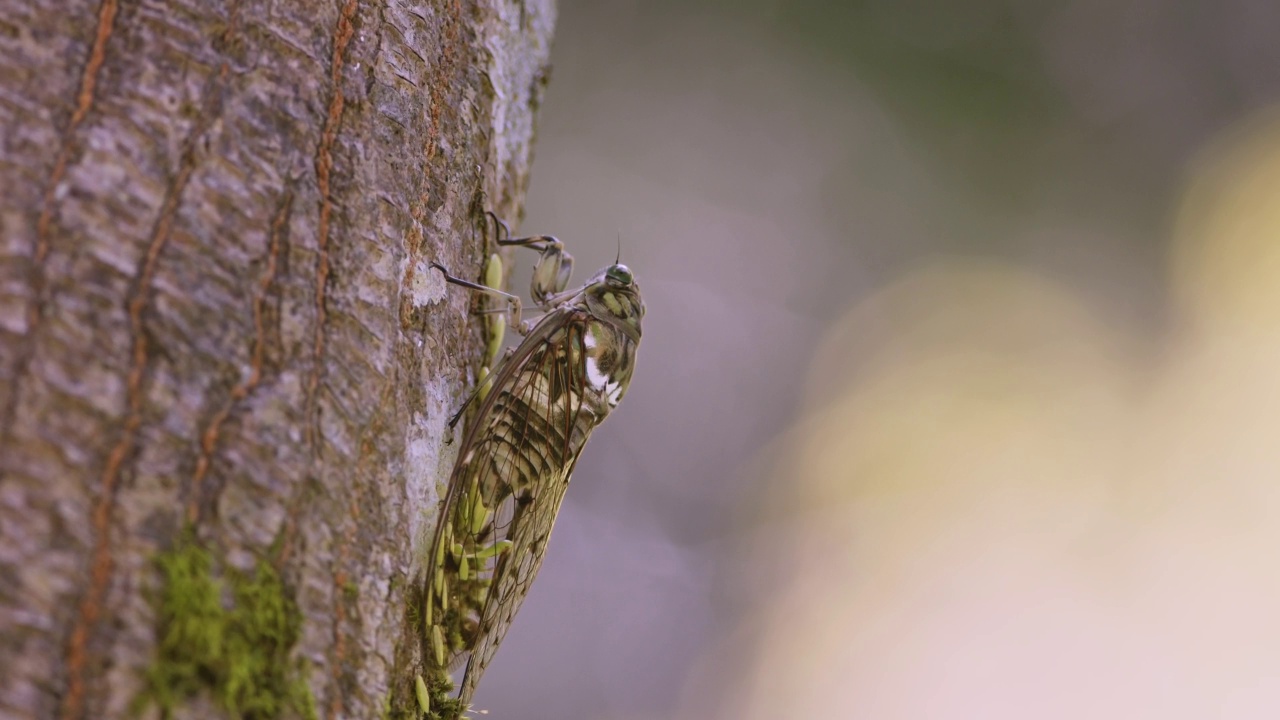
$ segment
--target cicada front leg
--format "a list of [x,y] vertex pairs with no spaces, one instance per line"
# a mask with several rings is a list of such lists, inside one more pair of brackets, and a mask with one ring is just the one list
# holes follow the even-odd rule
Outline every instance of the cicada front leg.
[[535,264],[531,282],[531,297],[543,310],[548,310],[568,285],[572,272],[574,259],[565,249],[563,243],[554,236],[544,235],[510,239],[508,226],[491,211],[490,214],[501,231],[497,240],[497,245],[526,247],[540,252],[541,256]]
[[506,301],[509,305],[505,311],[511,319],[510,324],[522,335],[527,334],[533,325],[522,321],[522,303],[519,296],[481,284],[465,280],[452,275],[446,267],[436,262],[429,262],[430,267],[441,271],[446,282]]

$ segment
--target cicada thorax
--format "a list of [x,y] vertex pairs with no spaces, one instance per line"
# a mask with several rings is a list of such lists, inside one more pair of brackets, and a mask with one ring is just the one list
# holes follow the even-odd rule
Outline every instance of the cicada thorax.
[[[630,382],[644,309],[629,270],[618,263],[605,269],[579,290],[563,293],[573,261],[556,238],[545,236],[498,242],[526,246],[541,251],[532,286],[534,298],[547,313],[532,329],[513,322],[527,337],[492,373],[491,388],[468,423],[434,540],[424,598],[427,663],[439,682],[465,658],[467,663],[457,700],[465,705],[536,576],[577,458],[591,433],[619,402]],[[519,303],[504,294],[447,275],[449,281],[509,299],[514,312]]]

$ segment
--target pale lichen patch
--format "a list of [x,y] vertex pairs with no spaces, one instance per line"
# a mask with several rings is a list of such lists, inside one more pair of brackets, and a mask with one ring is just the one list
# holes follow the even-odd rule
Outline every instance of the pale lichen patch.
[[457,398],[461,393],[456,384],[442,379],[427,381],[424,387],[425,413],[414,415],[410,425],[405,450],[405,475],[409,506],[423,508],[422,512],[409,514],[410,536],[419,552],[414,553],[415,560],[420,560],[425,554],[435,528],[435,520],[441,496],[438,488],[446,484],[456,458],[458,443],[447,443],[446,438],[451,434],[447,424]]
[[417,260],[414,266],[411,278],[406,289],[409,292],[413,308],[418,308],[443,301],[447,295],[447,285],[441,272],[430,267],[429,263],[424,260]]

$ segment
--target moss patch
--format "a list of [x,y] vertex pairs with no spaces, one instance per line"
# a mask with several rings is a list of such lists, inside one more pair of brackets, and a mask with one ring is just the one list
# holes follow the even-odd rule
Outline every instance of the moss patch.
[[454,720],[462,717],[466,708],[452,695],[454,688],[452,682],[446,678],[435,677],[427,680],[427,688],[431,706],[426,716],[430,720]]
[[167,718],[177,705],[204,689],[229,714],[251,720],[263,720],[285,716],[316,718],[315,704],[305,680],[305,667],[291,662],[289,654],[300,634],[301,616],[272,565],[261,560],[251,575],[229,571],[225,579],[214,577],[211,555],[196,540],[187,538],[158,558],[165,584],[158,603],[158,657],[147,673],[147,688],[139,703],[145,705],[155,701]]

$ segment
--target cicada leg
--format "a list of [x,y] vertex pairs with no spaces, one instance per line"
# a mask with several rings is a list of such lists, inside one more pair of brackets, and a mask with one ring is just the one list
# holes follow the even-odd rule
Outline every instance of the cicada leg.
[[532,236],[523,238],[499,239],[498,244],[504,246],[520,246],[539,251],[541,255],[534,265],[530,287],[531,296],[540,307],[548,310],[555,296],[563,293],[569,282],[572,272],[574,261],[572,255],[566,251],[562,242],[553,236]]
[[[486,295],[506,301],[509,306],[503,311],[511,316],[511,326],[523,336],[532,329],[532,324],[522,320],[522,303],[519,297],[496,288],[469,281],[455,276],[444,266],[435,262],[429,262],[430,267],[441,271],[446,282]],[[486,377],[482,378],[475,389],[459,409],[450,419],[448,425],[450,429],[454,428],[468,406],[483,390],[487,391],[495,376],[499,366],[495,364]],[[489,355],[497,356],[497,349],[492,342],[486,353],[486,363],[492,363],[494,358]]]
[[[531,285],[531,296],[541,309],[548,311],[562,299],[572,273],[573,259],[560,240],[552,236],[534,236],[522,238],[509,238],[509,227],[493,211],[487,211],[487,216],[493,219],[498,229],[496,240],[497,245],[528,247],[542,253],[535,265]],[[439,263],[431,262],[430,266],[441,271],[447,282],[506,302],[508,307],[482,310],[481,314],[490,315],[499,313],[510,317],[509,325],[523,337],[532,330],[534,323],[522,319],[522,303],[519,297],[495,287],[501,282],[502,269],[500,256],[494,254],[486,262],[484,285],[453,276],[448,269]],[[501,344],[501,323],[490,321],[489,326],[490,343],[487,348],[484,367],[488,368],[487,377],[482,378],[473,392],[449,421],[448,426],[453,428],[472,402],[486,393],[501,364],[494,362]],[[502,362],[511,354],[509,350]]]
[[496,240],[498,246],[513,246],[526,247],[540,252],[541,256],[535,264],[531,282],[531,296],[540,307],[548,309],[556,296],[564,292],[571,277],[574,259],[564,248],[564,244],[554,236],[544,235],[515,238],[511,239],[508,226],[490,210],[487,214],[494,220],[500,231]]
[[452,430],[470,405],[470,404],[478,399],[483,402],[502,366],[514,352],[515,348],[508,348],[499,362],[495,365],[494,369],[481,374],[476,386],[455,414],[451,416],[448,422],[448,428]]
[[524,335],[532,328],[521,320],[522,308],[522,303],[519,296],[481,284],[465,280],[452,275],[446,267],[436,262],[429,262],[430,267],[441,271],[446,282],[487,295],[505,300],[508,304],[508,313],[511,318],[511,325]]

